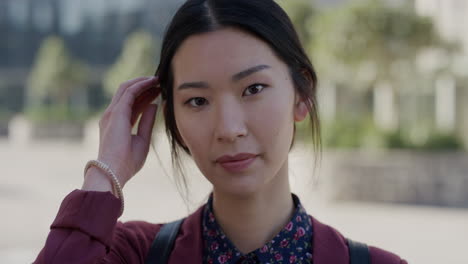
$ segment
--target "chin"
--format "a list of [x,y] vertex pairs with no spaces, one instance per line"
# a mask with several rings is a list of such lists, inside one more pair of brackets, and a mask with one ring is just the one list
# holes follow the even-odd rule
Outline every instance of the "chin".
[[216,192],[221,192],[232,196],[247,197],[259,192],[265,184],[264,179],[260,179],[257,175],[245,175],[239,176],[230,176],[229,179],[223,180],[220,182],[213,183],[213,187],[218,191]]

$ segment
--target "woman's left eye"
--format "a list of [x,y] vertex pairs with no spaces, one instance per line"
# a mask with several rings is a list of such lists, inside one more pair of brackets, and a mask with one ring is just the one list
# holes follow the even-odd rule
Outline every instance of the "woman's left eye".
[[248,87],[245,91],[250,91],[252,95],[253,94],[257,94],[258,93],[266,87],[266,85],[257,83],[258,84],[254,84]]

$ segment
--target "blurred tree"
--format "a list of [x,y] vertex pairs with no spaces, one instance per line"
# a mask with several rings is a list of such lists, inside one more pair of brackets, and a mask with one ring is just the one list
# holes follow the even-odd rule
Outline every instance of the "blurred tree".
[[[456,44],[447,42],[440,37],[429,17],[424,17],[415,13],[413,6],[409,2],[401,5],[391,6],[380,0],[352,1],[339,7],[325,11],[319,15],[315,16],[308,28],[314,36],[308,46],[309,52],[314,58],[318,74],[322,79],[367,93],[372,92],[372,110],[374,117],[374,121],[379,128],[389,132],[397,130],[402,128],[415,131],[428,131],[431,127],[434,118],[429,110],[432,103],[428,100],[421,100],[423,94],[434,94],[434,84],[441,74],[447,74],[453,59],[458,54],[458,48]],[[350,105],[349,111],[355,111],[355,106]],[[417,138],[422,139],[422,135],[417,134]],[[426,63],[431,60],[436,63]],[[402,103],[406,103],[404,110]],[[439,56],[434,60],[435,55]]]
[[[30,75],[27,81],[26,102],[25,109],[27,115],[33,119],[52,119],[59,116],[61,120],[64,119],[68,120],[76,118],[79,113],[72,109],[74,96],[82,95],[86,93],[87,71],[87,67],[83,64],[74,60],[70,57],[62,39],[54,36],[45,39],[40,48],[35,62]],[[82,102],[80,109],[86,108],[86,102]]]
[[[308,44],[308,51],[313,57],[318,74],[321,80],[359,91],[363,94],[372,94],[368,112],[372,112],[377,126],[376,134],[389,135],[407,133],[414,134],[408,142],[400,144],[401,147],[427,145],[432,139],[424,136],[423,130],[426,134],[433,130],[433,98],[427,95],[434,96],[434,85],[441,76],[451,76],[451,66],[459,51],[457,44],[443,40],[435,29],[431,18],[421,16],[415,13],[414,8],[409,2],[394,6],[380,0],[363,0],[361,1],[351,1],[337,8],[330,9],[314,16],[306,28],[312,32],[307,35],[313,36]],[[356,105],[349,105],[346,110],[339,113],[343,119],[349,119],[349,113],[356,110]],[[362,142],[355,141],[364,133],[360,130],[354,134],[354,143],[347,145],[363,146]],[[448,141],[443,138],[437,146]],[[335,144],[339,145],[343,142],[335,140]],[[415,137],[419,142],[411,142]],[[396,137],[388,136],[389,141]],[[320,86],[326,90],[330,87]],[[344,142],[352,142],[348,138]]]
[[131,34],[125,42],[122,53],[121,54],[114,65],[112,66],[104,77],[103,84],[106,93],[110,98],[115,93],[121,83],[127,80],[142,76],[149,76],[154,74],[159,59],[156,52],[160,49],[160,44],[154,40],[150,34],[142,31],[139,31]]
[[316,17],[309,28],[316,37],[309,47],[310,51],[319,62],[321,74],[325,74],[326,78],[335,79],[339,78],[349,83],[359,82],[358,86],[362,87],[363,81],[372,84],[377,80],[386,80],[390,81],[398,78],[400,73],[405,70],[414,71],[415,67],[413,63],[418,55],[427,48],[442,46],[446,48],[452,48],[440,38],[435,29],[430,18],[417,15],[409,4],[397,7],[389,6],[379,0],[364,0],[362,1],[354,1],[339,8],[327,11]]

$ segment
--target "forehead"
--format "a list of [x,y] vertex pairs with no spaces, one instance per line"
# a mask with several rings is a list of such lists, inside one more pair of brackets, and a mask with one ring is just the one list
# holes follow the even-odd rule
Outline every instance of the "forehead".
[[272,69],[281,69],[285,67],[267,43],[253,35],[241,30],[233,28],[223,28],[223,29],[191,36],[184,41],[176,53],[173,59],[172,64],[174,75],[174,84],[180,83],[186,81],[201,81],[201,77],[206,80],[216,78],[230,78],[232,74],[239,72],[255,65],[264,64],[271,66]]

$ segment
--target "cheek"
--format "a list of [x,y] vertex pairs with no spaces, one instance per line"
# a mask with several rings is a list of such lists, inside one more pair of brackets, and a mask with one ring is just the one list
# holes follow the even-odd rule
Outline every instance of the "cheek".
[[256,108],[255,120],[251,123],[256,127],[256,131],[261,134],[259,138],[263,141],[270,142],[274,142],[285,141],[285,137],[293,130],[293,113],[287,95],[281,94],[264,102]]
[[210,150],[210,129],[206,123],[200,123],[203,121],[195,118],[190,118],[180,119],[180,117],[177,121],[178,128],[182,138],[185,144],[190,151],[191,157],[203,175],[211,175],[210,170],[210,162],[212,157],[209,156]]

